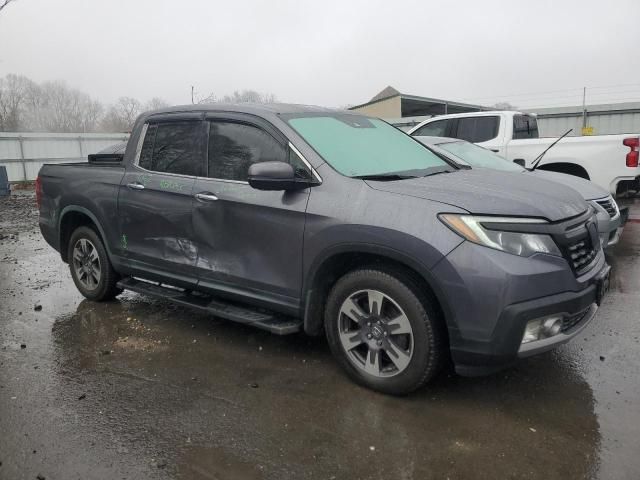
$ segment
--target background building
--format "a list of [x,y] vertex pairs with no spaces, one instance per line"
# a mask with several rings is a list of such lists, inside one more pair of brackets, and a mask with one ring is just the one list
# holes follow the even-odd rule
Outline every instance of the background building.
[[[640,102],[619,103],[579,106],[527,109],[515,109],[537,114],[540,133],[544,136],[560,136],[572,127],[571,136],[634,133],[640,132]],[[495,110],[497,108],[401,93],[393,87],[388,86],[366,103],[350,107],[350,110],[381,118],[401,129],[408,130],[422,121],[437,115]]]
[[640,133],[640,102],[628,102],[611,104],[587,105],[584,110],[582,106],[568,107],[538,108],[534,110],[526,110],[537,114],[540,133],[545,136],[560,136],[572,127],[571,136],[578,136],[583,134],[583,127],[586,126],[584,134],[597,135],[632,133]]
[[419,96],[401,93],[393,87],[388,86],[366,103],[350,107],[349,109],[369,115],[387,119],[395,119],[420,116],[427,117],[436,115],[471,112],[476,111],[490,110],[490,108],[483,106]]

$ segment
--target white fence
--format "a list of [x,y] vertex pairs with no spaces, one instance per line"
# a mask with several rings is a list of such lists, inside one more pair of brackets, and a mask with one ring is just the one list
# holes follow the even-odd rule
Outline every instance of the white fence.
[[35,179],[41,166],[45,163],[86,162],[89,154],[95,153],[107,147],[127,140],[129,134],[70,133],[28,133],[0,132],[0,166],[6,166],[9,182],[36,180]]

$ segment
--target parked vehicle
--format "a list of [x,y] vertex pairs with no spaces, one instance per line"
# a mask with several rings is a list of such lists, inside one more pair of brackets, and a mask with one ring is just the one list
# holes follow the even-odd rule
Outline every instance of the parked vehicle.
[[538,170],[530,171],[518,165],[508,161],[487,149],[466,141],[447,137],[435,137],[415,136],[418,140],[461,166],[470,166],[474,168],[486,168],[494,170],[533,175],[560,183],[577,191],[585,200],[591,204],[597,213],[598,223],[598,230],[603,248],[607,248],[617,244],[623,229],[621,213],[616,202],[608,191],[589,181],[575,176],[549,171]]
[[[640,191],[640,172],[639,161],[640,140],[639,135],[623,134],[619,135],[582,136],[566,137],[546,153],[535,169],[559,172],[584,178],[597,184],[615,196],[630,190]],[[515,161],[525,167],[531,167],[535,160],[556,138],[540,138],[535,115],[512,111],[492,111],[445,115],[430,118],[409,130],[409,134],[415,136],[433,136],[458,138],[472,142],[488,149],[510,161]]]
[[7,171],[5,166],[0,166],[0,197],[4,196],[8,196],[11,194],[11,190],[10,185],[8,181]]
[[599,242],[594,211],[576,192],[552,181],[478,169],[459,169],[386,122],[349,112],[292,105],[195,105],[145,113],[138,118],[123,156],[92,157],[88,163],[44,165],[36,185],[42,235],[69,265],[74,283],[85,297],[97,301],[110,299],[126,289],[205,310],[217,316],[282,334],[302,331],[315,336],[325,331],[330,347],[350,377],[371,388],[393,394],[405,394],[429,382],[449,356],[460,374],[485,374],[569,340],[591,321],[606,289],[609,269]]

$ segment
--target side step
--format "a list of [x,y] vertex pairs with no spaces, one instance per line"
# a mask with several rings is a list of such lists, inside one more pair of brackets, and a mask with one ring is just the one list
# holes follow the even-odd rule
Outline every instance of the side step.
[[302,329],[302,320],[296,319],[249,307],[244,306],[224,300],[205,295],[188,293],[178,289],[163,286],[129,277],[118,282],[117,287],[157,298],[166,299],[177,304],[205,311],[215,316],[236,322],[253,326],[280,335],[294,334]]

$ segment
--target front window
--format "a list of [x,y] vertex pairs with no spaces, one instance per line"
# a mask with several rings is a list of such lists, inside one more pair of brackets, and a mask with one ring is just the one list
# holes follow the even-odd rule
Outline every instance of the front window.
[[248,124],[222,121],[211,121],[210,126],[208,156],[208,176],[212,178],[239,181],[247,181],[249,167],[255,163],[269,161],[287,161],[287,153],[285,147],[264,130]]
[[411,134],[414,136],[433,136],[442,137],[446,136],[446,129],[448,120],[437,120],[429,123],[421,127]]
[[437,144],[436,147],[442,149],[460,159],[473,167],[478,167],[504,171],[523,172],[523,168],[503,158],[484,148],[468,142],[450,142]]
[[349,177],[383,176],[396,174],[409,177],[430,175],[439,171],[454,170],[451,166],[414,139],[401,131],[381,120],[352,114],[321,114],[282,115],[282,116],[294,130],[296,130],[315,151],[338,172]]

